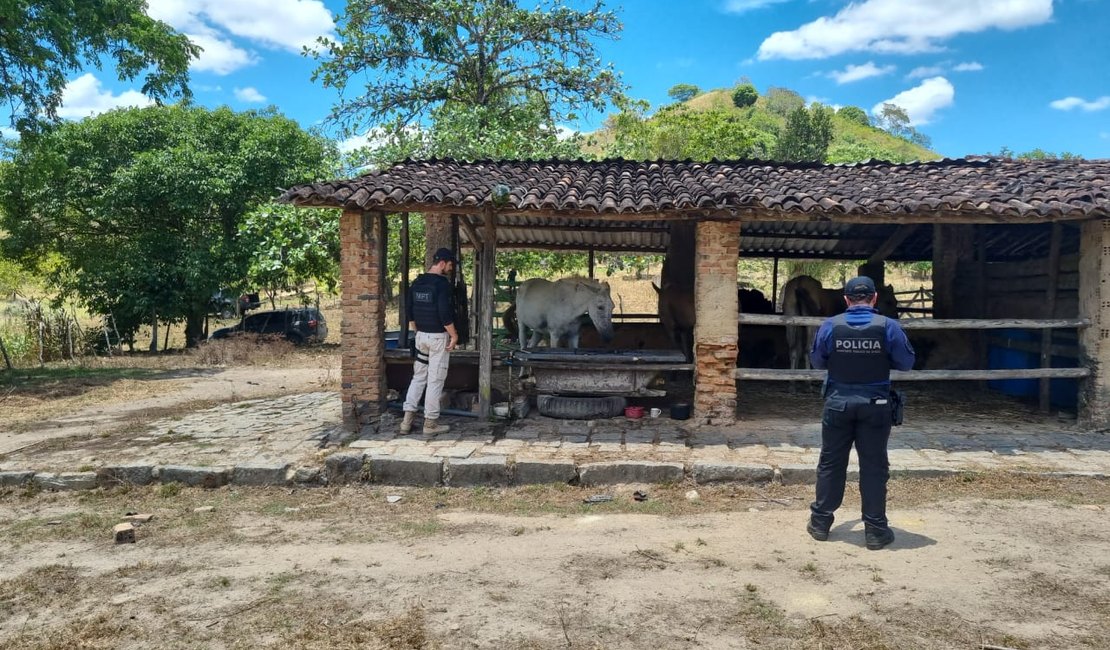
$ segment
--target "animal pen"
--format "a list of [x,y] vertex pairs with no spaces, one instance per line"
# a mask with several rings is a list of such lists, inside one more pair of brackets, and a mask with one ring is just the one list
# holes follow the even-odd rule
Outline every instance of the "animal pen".
[[[742,258],[862,260],[860,271],[883,285],[886,261],[932,261],[933,314],[900,320],[907,333],[931,332],[933,367],[947,354],[944,366],[892,373],[896,382],[986,382],[1004,388],[1015,380],[1035,380],[1037,401],[1047,411],[1061,382],[1079,383],[1076,413],[1081,428],[1098,431],[1110,423],[1110,161],[1023,161],[981,158],[905,164],[870,162],[851,165],[790,164],[753,161],[461,161],[445,160],[408,161],[352,179],[309,184],[288,189],[281,199],[298,206],[340,208],[342,291],[342,398],[345,421],[354,426],[375,423],[385,408],[387,367],[408,354],[386,349],[384,299],[388,213],[425,215],[428,251],[442,245],[474,251],[474,314],[476,350],[452,355],[452,372],[462,367],[468,355],[477,364],[479,419],[490,417],[493,367],[506,361],[493,350],[495,260],[498,249],[578,250],[593,253],[666,253],[673,229],[688,228],[695,237],[693,297],[695,316],[692,363],[657,363],[651,368],[692,373],[694,420],[702,424],[732,425],[738,418],[738,398],[781,399],[787,382],[818,380],[824,371],[737,365],[747,333],[762,327],[817,326],[823,318],[738,313],[737,260]],[[401,239],[407,267],[408,235],[403,225]],[[561,367],[557,357],[541,362]]]

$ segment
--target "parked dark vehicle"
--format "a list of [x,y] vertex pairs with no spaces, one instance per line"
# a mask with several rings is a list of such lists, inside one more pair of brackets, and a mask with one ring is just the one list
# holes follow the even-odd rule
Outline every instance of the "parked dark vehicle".
[[218,329],[211,334],[210,340],[221,339],[244,333],[281,336],[296,345],[323,342],[327,336],[327,325],[323,315],[318,309],[310,307],[268,311],[263,311],[245,317],[235,326]]

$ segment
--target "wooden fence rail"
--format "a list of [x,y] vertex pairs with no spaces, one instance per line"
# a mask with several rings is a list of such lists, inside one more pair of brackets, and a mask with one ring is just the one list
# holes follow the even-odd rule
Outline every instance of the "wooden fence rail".
[[[1013,328],[1020,329],[1086,328],[1092,323],[1087,319],[947,319],[913,318],[898,320],[902,328],[908,330],[967,329],[972,330]],[[818,326],[827,319],[820,317],[788,316],[762,314],[738,314],[739,324],[768,325]]]
[[[981,380],[1020,379],[1059,378],[1082,378],[1090,376],[1091,372],[1090,368],[1030,368],[1026,369],[965,370],[927,370],[891,371],[891,379],[899,381]],[[800,380],[823,381],[826,375],[826,370],[800,370],[752,368],[736,368],[734,372],[734,378],[744,380],[795,381]]]

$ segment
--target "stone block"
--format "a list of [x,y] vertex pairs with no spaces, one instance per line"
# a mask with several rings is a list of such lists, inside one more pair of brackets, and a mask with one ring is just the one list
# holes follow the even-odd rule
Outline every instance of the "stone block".
[[645,461],[618,461],[582,464],[579,468],[580,484],[585,485],[600,485],[630,483],[652,483],[675,482],[681,481],[684,476],[684,467],[682,463],[676,463]]
[[278,486],[285,485],[288,481],[289,463],[274,463],[270,464],[242,465],[232,468],[231,483],[235,485],[254,486]]
[[325,468],[324,472],[329,485],[352,483],[361,480],[363,465],[363,456],[359,454],[333,454],[325,458]]
[[97,487],[97,477],[96,472],[71,472],[67,473],[36,473],[32,480],[40,489],[61,491],[93,489]]
[[320,484],[322,476],[320,469],[312,467],[302,467],[296,469],[293,475],[293,482],[297,484]]
[[816,483],[816,469],[815,465],[800,464],[783,464],[778,469],[778,475],[783,485],[789,485],[794,484],[803,485],[809,484],[811,485]]
[[35,472],[28,470],[10,470],[6,471],[0,471],[0,487],[15,487],[22,486],[32,481]]
[[950,476],[959,473],[958,469],[936,466],[917,466],[897,467],[893,466],[889,469],[891,478],[938,478]]
[[506,458],[501,456],[460,459],[449,459],[444,472],[445,476],[445,484],[452,487],[467,487],[493,485],[506,485],[509,480],[509,469]]
[[121,466],[110,466],[99,468],[97,474],[99,484],[104,487],[110,487],[118,485],[150,485],[154,480],[154,467],[150,465],[125,465]]
[[168,465],[160,467],[158,477],[161,483],[170,483],[175,482],[194,487],[215,488],[228,484],[230,471],[223,467],[209,467]]
[[115,544],[135,543],[136,539],[136,528],[130,523],[120,523],[113,528],[113,533]]
[[518,460],[513,467],[513,483],[517,485],[536,484],[568,484],[577,478],[577,467],[572,461],[544,460]]
[[433,486],[443,483],[443,458],[429,456],[370,456],[370,466],[371,478],[374,482],[392,485]]
[[753,483],[770,482],[774,476],[774,469],[768,465],[758,464],[699,461],[691,464],[691,475],[695,482],[700,484],[718,482],[734,482]]

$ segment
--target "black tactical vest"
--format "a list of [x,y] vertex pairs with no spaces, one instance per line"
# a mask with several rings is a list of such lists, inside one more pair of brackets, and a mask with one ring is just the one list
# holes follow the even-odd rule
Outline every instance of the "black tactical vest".
[[874,313],[869,325],[859,328],[848,325],[846,313],[833,317],[831,339],[832,347],[827,364],[829,381],[841,384],[870,384],[889,382],[891,368],[886,333],[886,317]]
[[446,299],[450,302],[450,285],[447,279],[443,276],[431,273],[426,273],[418,276],[410,287],[410,295],[412,302],[412,311],[413,319],[416,323],[418,331],[429,333],[441,333],[445,331],[439,305],[444,293],[448,294]]

